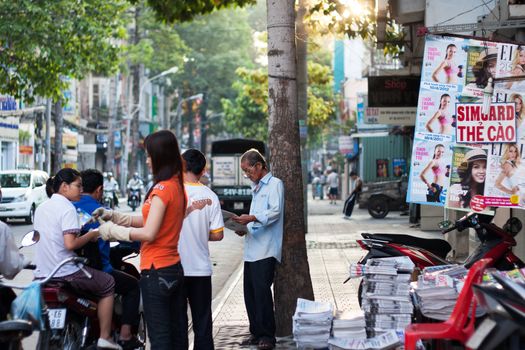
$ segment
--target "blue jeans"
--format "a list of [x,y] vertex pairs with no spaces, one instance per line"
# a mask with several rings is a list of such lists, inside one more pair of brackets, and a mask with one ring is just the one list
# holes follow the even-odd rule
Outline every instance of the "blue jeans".
[[147,324],[147,328],[152,350],[184,349],[188,349],[187,332],[187,327],[182,327],[178,319],[180,319],[180,313],[186,312],[183,291],[183,284],[184,278],[182,265],[179,263],[163,268],[156,269],[152,266],[149,270],[143,270],[141,274],[140,286],[142,294],[145,318]]

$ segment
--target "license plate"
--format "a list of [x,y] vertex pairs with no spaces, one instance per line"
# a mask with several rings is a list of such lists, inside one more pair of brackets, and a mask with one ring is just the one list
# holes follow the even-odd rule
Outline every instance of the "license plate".
[[66,315],[67,309],[63,308],[59,309],[50,309],[49,308],[48,313],[50,328],[53,329],[63,329],[65,325]]
[[234,209],[238,210],[243,209],[244,209],[244,203],[242,202],[234,202]]

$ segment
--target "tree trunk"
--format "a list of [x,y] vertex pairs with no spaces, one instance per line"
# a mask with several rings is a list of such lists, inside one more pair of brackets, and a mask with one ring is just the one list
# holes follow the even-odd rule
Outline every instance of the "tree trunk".
[[[140,64],[136,64],[132,66],[132,84],[133,106],[130,110],[140,109],[132,116],[131,125],[131,158],[128,169],[128,179],[136,172],[138,159],[139,136],[139,119],[141,106],[139,106],[140,98],[140,80],[141,76],[140,71]],[[138,4],[136,5],[135,12],[134,44],[138,45],[140,38],[139,22],[140,14],[140,8]]]
[[63,130],[63,120],[62,101],[60,100],[54,103],[53,110],[53,116],[55,128],[54,150],[53,159],[53,174],[55,174],[62,168],[63,158],[63,144],[62,140]]
[[308,224],[307,215],[308,211],[307,206],[307,199],[308,177],[306,145],[307,133],[308,101],[308,91],[307,93],[308,83],[307,54],[307,44],[308,36],[304,21],[304,17],[306,13],[306,7],[305,0],[299,0],[299,5],[296,19],[297,69],[297,87],[298,115],[300,131],[301,159],[301,163],[303,182],[303,197],[305,228],[307,232]]
[[300,150],[299,126],[297,114],[296,60],[295,39],[295,17],[294,0],[267,0],[268,36],[268,68],[269,96],[268,100],[269,122],[269,144],[271,169],[275,176],[283,180],[285,189],[285,206],[282,262],[277,268],[274,287],[277,333],[277,337],[292,334],[292,318],[298,297],[313,299],[313,291],[310,276],[305,240],[305,235]]

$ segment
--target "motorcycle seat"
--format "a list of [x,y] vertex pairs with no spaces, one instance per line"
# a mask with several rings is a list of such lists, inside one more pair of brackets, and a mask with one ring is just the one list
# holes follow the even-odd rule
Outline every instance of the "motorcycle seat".
[[33,333],[33,327],[32,323],[26,320],[22,320],[16,319],[18,320],[12,320],[4,321],[0,322],[0,339],[4,339],[6,340],[13,339],[17,339],[19,340],[23,338],[27,337]]
[[451,250],[452,248],[449,243],[445,240],[439,239],[426,239],[408,235],[398,234],[387,234],[379,233],[381,234],[362,233],[362,236],[366,239],[374,239],[381,240],[389,242],[394,243],[422,248],[445,260],[447,255]]

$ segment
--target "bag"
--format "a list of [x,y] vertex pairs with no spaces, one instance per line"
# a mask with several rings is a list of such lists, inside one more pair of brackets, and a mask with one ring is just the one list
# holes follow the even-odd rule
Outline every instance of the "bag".
[[33,327],[42,330],[44,326],[42,316],[42,304],[43,306],[41,291],[41,285],[37,282],[33,282],[26,288],[22,292],[11,304],[11,314],[14,319],[20,319],[30,321],[33,325]]
[[82,247],[74,251],[78,256],[87,258],[89,262],[85,265],[98,270],[103,270],[102,260],[98,244],[98,242],[88,242]]

